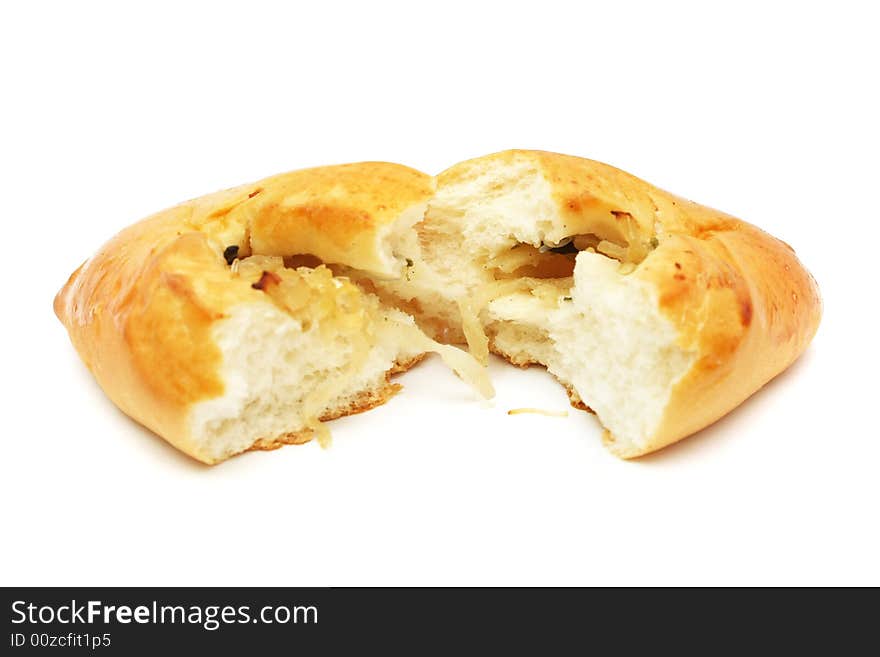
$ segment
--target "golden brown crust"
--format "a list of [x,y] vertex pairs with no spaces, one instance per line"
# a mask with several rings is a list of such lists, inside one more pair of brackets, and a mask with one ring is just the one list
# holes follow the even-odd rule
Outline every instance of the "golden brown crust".
[[498,345],[496,336],[491,334],[488,337],[488,345],[489,351],[503,358],[509,363],[521,369],[527,369],[533,365],[542,365],[539,361],[530,358],[523,353],[515,354],[510,353],[504,350]]
[[569,398],[570,404],[572,407],[586,412],[595,415],[596,413],[591,407],[584,403],[577,391],[571,386],[564,383],[565,382],[559,381],[564,387]]
[[398,359],[392,367],[387,373],[388,377],[401,373],[403,373],[407,371],[423,360],[428,354],[419,354],[409,358],[403,359]]
[[434,177],[400,165],[380,162],[368,162],[302,170],[267,179],[261,183],[263,191],[246,209],[253,253],[286,256],[310,253],[326,263],[340,264],[375,273],[389,275],[395,272],[385,260],[377,241],[403,213],[412,210],[420,217],[425,203],[434,193]]

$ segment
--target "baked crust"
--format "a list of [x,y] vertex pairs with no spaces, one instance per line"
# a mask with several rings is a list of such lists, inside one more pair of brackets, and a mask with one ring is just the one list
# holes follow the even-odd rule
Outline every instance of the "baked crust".
[[250,202],[237,209],[237,213],[250,229],[249,240],[255,254],[284,256],[310,254],[329,264],[340,264],[382,276],[391,276],[397,273],[392,263],[383,252],[379,242],[384,233],[391,230],[404,213],[411,212],[413,221],[420,219],[426,203],[434,191],[434,177],[401,165],[381,162],[366,162],[306,169],[269,178],[258,184],[262,192]]

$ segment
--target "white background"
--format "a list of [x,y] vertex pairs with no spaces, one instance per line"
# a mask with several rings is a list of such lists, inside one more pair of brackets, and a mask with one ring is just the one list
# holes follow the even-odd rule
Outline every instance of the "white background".
[[[551,2],[335,3],[174,3],[8,2],[0,11],[3,252],[3,453],[0,459],[0,582],[7,585],[650,584],[880,584],[878,359],[878,40],[870,3],[697,3]],[[81,364],[51,308],[53,296],[73,269],[116,231],[148,213],[197,195],[298,167],[370,159],[391,160],[434,172],[465,158],[512,147],[551,149],[610,162],[665,188],[748,219],[791,243],[819,281],[826,305],[820,332],[802,360],[728,417],[683,443],[637,462],[620,462],[603,450],[594,418],[572,410],[567,418],[505,415],[514,406],[567,409],[565,394],[545,372],[491,365],[499,396],[489,408],[432,360],[401,378],[407,389],[384,407],[333,423],[334,446],[324,451],[314,444],[246,455],[209,469],[181,455],[113,408]]]

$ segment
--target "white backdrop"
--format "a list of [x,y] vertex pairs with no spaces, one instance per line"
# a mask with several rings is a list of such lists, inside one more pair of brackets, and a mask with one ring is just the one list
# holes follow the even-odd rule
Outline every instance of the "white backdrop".
[[[878,43],[869,3],[710,3],[550,2],[338,3],[305,3],[93,3],[4,3],[0,12],[0,160],[5,240],[3,288],[4,448],[0,466],[0,583],[9,585],[646,584],[880,584],[877,301],[878,189]],[[505,415],[519,405],[566,410],[565,393],[545,372],[491,365],[499,394],[492,405],[483,404],[432,360],[401,378],[406,389],[383,408],[332,423],[334,446],[322,451],[316,444],[245,455],[215,468],[201,467],[126,418],[109,403],[81,364],[51,308],[53,295],[78,264],[127,223],[186,198],[297,167],[369,159],[395,160],[434,173],[461,159],[511,147],[551,149],[606,161],[675,192],[750,220],[792,244],[822,287],[826,314],[814,343],[798,363],[724,420],[677,446],[636,462],[620,462],[603,450],[594,418],[572,410],[567,418]]]

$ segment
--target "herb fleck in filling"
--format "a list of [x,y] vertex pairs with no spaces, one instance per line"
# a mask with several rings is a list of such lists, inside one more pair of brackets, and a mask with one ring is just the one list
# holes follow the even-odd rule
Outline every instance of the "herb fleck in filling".
[[238,255],[239,249],[238,245],[227,246],[223,253],[223,256],[226,261],[228,265],[231,265]]

